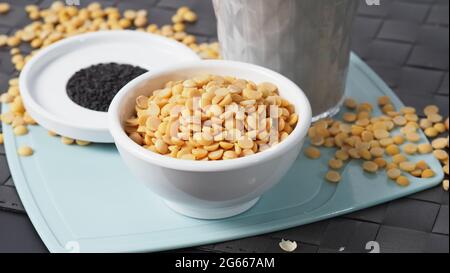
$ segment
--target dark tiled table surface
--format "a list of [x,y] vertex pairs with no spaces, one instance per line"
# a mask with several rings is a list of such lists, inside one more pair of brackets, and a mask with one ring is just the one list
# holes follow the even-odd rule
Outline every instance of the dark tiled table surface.
[[[354,24],[353,50],[360,56],[381,76],[406,104],[419,108],[429,104],[437,104],[441,108],[443,115],[447,116],[449,107],[449,0],[381,0],[381,6],[368,6],[361,0],[359,12]],[[260,236],[183,250],[189,252],[279,252],[278,242],[282,238],[295,240],[300,244],[296,252],[336,252],[340,249],[345,252],[366,252],[365,247],[366,242],[374,240],[380,244],[382,252],[449,252],[449,195],[440,188],[432,189],[398,200],[341,217],[291,229]],[[4,149],[0,145],[0,205],[3,209],[0,213],[0,252],[43,252],[47,251],[34,230],[16,194],[4,154]],[[169,23],[172,14],[180,5],[188,5],[199,14],[200,22],[188,27],[188,32],[195,34],[202,41],[216,41],[216,24],[210,0],[100,0],[104,5],[117,5],[120,9],[133,8],[148,8],[150,22],[160,24]],[[9,0],[13,8],[9,14],[0,16],[0,33],[10,33],[17,27],[25,25],[27,21],[22,7],[29,3],[36,3],[46,8],[53,0]],[[14,73],[8,52],[4,49],[0,49],[0,91],[7,89],[7,81]],[[83,5],[93,1],[81,0]]]

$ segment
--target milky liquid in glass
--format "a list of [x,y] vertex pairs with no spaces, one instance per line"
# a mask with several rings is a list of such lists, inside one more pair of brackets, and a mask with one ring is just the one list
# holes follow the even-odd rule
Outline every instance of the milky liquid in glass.
[[351,29],[359,1],[353,0],[213,0],[215,10],[218,21],[218,32],[222,55],[226,59],[247,62],[261,65],[279,72],[297,83],[307,95],[312,107],[314,120],[334,115],[338,112],[342,102],[345,89],[345,84],[349,61],[351,36]]

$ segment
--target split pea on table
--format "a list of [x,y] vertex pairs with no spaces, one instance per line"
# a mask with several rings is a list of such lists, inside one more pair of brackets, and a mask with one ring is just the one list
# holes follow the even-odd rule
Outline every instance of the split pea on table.
[[72,77],[68,81],[66,86],[67,94],[72,101],[81,106],[92,110],[106,112],[112,100],[122,87],[135,78],[148,71],[147,70],[139,67],[126,64],[108,63],[101,63],[84,68],[74,73]]
[[[443,165],[444,172],[448,175],[448,152],[444,149],[448,149],[448,137],[433,139],[432,144],[426,143],[420,143],[421,137],[418,132],[419,128],[423,129],[428,137],[433,138],[449,130],[449,118],[444,122],[437,106],[433,105],[427,106],[423,111],[427,118],[419,119],[417,109],[410,107],[404,107],[397,110],[386,95],[378,99],[378,106],[383,114],[377,116],[373,115],[373,106],[368,103],[359,103],[352,98],[347,98],[343,104],[347,111],[343,113],[343,120],[326,119],[313,124],[307,133],[312,146],[304,148],[305,157],[318,160],[321,156],[321,151],[315,147],[337,148],[334,157],[329,160],[328,165],[330,170],[325,176],[326,181],[337,183],[341,178],[338,170],[349,160],[361,160],[363,170],[369,173],[377,174],[379,170],[386,170],[387,176],[401,186],[408,186],[410,182],[408,177],[402,174],[407,173],[413,176],[425,179],[436,176],[434,171],[430,169],[427,163],[423,161],[415,162],[409,161],[404,154],[411,155],[432,153]],[[393,135],[395,129],[400,129],[400,134]],[[392,162],[388,162],[384,156],[390,157]],[[448,188],[443,182],[443,189]]]
[[[329,120],[321,121],[313,125],[309,131],[309,136],[313,147],[305,147],[306,156],[316,159],[321,157],[320,150],[314,147],[338,148],[333,159],[329,160],[330,169],[340,170],[341,160],[343,166],[349,159],[368,161],[365,168],[374,169],[374,162],[380,169],[385,169],[402,186],[407,185],[407,177],[398,175],[399,166],[400,162],[409,161],[403,154],[411,155],[432,153],[443,165],[444,172],[448,175],[448,137],[433,140],[431,145],[427,143],[420,143],[420,136],[417,132],[418,128],[422,129],[427,137],[435,138],[449,130],[448,117],[445,121],[439,113],[439,108],[433,104],[422,109],[426,118],[419,119],[416,109],[408,107],[396,110],[388,96],[378,98],[378,104],[384,115],[372,117],[373,106],[368,103],[359,103],[350,97],[343,104],[348,111],[343,114],[343,121]],[[165,36],[184,43],[204,58],[220,58],[218,43],[197,45],[195,37],[185,32],[185,24],[193,23],[198,19],[196,14],[186,6],[178,9],[171,19],[173,24],[160,27],[154,24],[148,24],[145,10],[126,10],[122,16],[116,7],[103,7],[95,2],[82,9],[72,6],[66,6],[60,2],[55,2],[47,9],[42,9],[35,5],[26,5],[25,10],[32,23],[11,35],[0,35],[0,47],[10,46],[11,60],[17,71],[21,71],[24,66],[38,50],[64,38],[90,31],[133,28],[139,31],[144,31]],[[36,124],[23,107],[18,86],[18,78],[10,79],[8,92],[1,96],[0,101],[9,105],[13,112],[2,114],[1,119],[4,124],[12,125],[17,136],[28,134],[27,126]],[[417,162],[410,174],[421,177],[429,177],[434,174]],[[29,43],[34,50],[29,55],[23,56],[19,48],[22,43]],[[82,146],[89,144],[85,141],[62,138],[62,142],[68,144],[76,143]],[[11,5],[0,2],[0,14],[8,13]],[[21,149],[21,154],[31,155],[32,148]],[[391,132],[394,127],[400,128],[400,134],[392,136]],[[197,149],[194,153],[198,156],[202,156],[204,152]],[[388,162],[382,157],[386,155],[392,157],[392,161]],[[227,153],[225,157],[233,159],[234,155]],[[333,181],[338,180],[338,176],[332,173]],[[448,189],[448,181],[443,183],[444,189]],[[66,28],[58,27],[62,23],[67,24]],[[54,16],[57,10],[63,16]],[[163,145],[158,145],[160,150],[164,151]],[[224,151],[216,157],[224,157]],[[0,144],[4,138],[0,133]],[[90,27],[86,29],[86,21]],[[57,135],[50,131],[49,135]],[[399,145],[403,146],[399,152]]]
[[251,81],[234,77],[204,74],[188,79],[173,79],[156,90],[149,90],[150,97],[141,95],[136,98],[135,106],[136,112],[126,122],[125,130],[134,142],[155,153],[183,160],[229,160],[249,156],[266,150],[285,140],[295,128],[299,119],[294,106],[284,98],[280,96],[276,85],[266,82],[257,84]]
[[[185,25],[195,23],[198,19],[196,13],[186,6],[180,7],[171,19],[173,23],[162,26],[147,23],[147,10],[127,10],[122,14],[117,7],[103,7],[99,2],[92,2],[84,8],[66,5],[60,1],[55,1],[46,9],[33,4],[27,5],[23,8],[32,22],[11,34],[0,34],[0,48],[10,47],[11,61],[19,73],[24,67],[39,50],[63,39],[92,31],[129,29],[156,34],[181,42],[190,48],[204,59],[215,59],[220,58],[218,42],[198,44],[195,36],[185,32]],[[17,78],[13,78],[9,82],[8,92],[0,96],[0,102],[8,104],[11,111],[2,115],[1,121],[5,124],[10,125],[14,128],[21,125],[27,126],[37,124],[24,109]],[[66,144],[76,143],[82,147],[90,143],[82,140],[71,140],[63,137],[62,142]],[[10,4],[0,2],[0,16],[9,12]],[[33,50],[27,55],[18,48],[23,44],[29,44]],[[19,135],[27,133],[22,129],[17,129]],[[55,132],[49,132],[49,135],[56,136]]]

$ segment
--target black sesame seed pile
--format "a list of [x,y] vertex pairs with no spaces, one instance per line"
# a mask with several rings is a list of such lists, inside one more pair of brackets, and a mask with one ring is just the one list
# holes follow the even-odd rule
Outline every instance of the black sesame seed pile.
[[139,67],[125,64],[108,63],[91,66],[78,71],[70,78],[66,86],[67,93],[72,101],[81,106],[92,110],[105,112],[107,111],[112,100],[119,90],[129,82],[138,76],[148,71],[147,70]]

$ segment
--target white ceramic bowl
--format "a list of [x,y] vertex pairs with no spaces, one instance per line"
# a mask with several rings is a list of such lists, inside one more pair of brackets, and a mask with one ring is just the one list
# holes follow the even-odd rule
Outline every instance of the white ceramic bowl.
[[[194,218],[211,219],[225,218],[244,212],[255,204],[261,195],[279,182],[289,169],[299,154],[311,121],[311,108],[308,100],[300,88],[287,78],[273,71],[254,65],[243,63],[227,61],[197,61],[172,66],[161,70],[148,72],[135,79],[125,86],[115,97],[109,108],[109,128],[118,149],[123,159],[134,175],[154,192],[166,201],[168,206],[180,213]],[[254,81],[255,83],[272,82],[278,86],[280,95],[294,104],[299,117],[299,121],[295,129],[287,139],[268,150],[247,157],[223,161],[192,161],[176,159],[154,153],[145,149],[132,141],[123,130],[124,121],[134,114],[135,98],[139,95],[149,95],[152,91],[160,88],[168,81],[189,78],[201,74],[211,74],[236,77]]]

